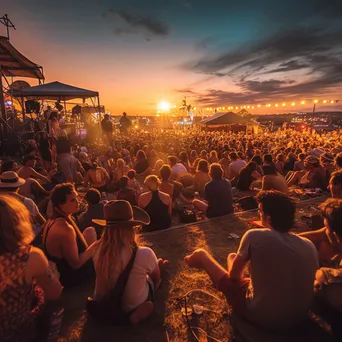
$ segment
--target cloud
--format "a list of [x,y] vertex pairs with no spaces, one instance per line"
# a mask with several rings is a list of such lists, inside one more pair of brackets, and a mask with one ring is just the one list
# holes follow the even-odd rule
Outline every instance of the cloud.
[[272,79],[270,80],[262,81],[258,81],[254,80],[244,81],[240,83],[240,86],[244,89],[251,92],[264,93],[262,92],[269,93],[276,92],[280,90],[282,85],[285,85],[294,83],[294,81],[293,80],[289,81],[284,81]]
[[302,62],[298,60],[292,60],[281,63],[276,69],[272,69],[266,72],[269,73],[275,73],[293,71],[308,68],[310,67],[310,64],[306,62]]
[[103,17],[111,22],[114,26],[114,32],[119,35],[132,35],[142,34],[145,36],[147,35],[150,40],[151,37],[159,37],[164,38],[170,35],[171,31],[170,27],[164,22],[156,18],[145,16],[129,11],[121,9],[111,9],[103,13]]
[[340,41],[342,34],[342,27],[332,25],[329,29],[323,30],[319,27],[296,27],[292,29],[278,32],[255,43],[239,47],[216,55],[209,51],[202,57],[197,60],[185,63],[182,67],[196,73],[212,76],[211,84],[216,77],[228,78],[241,88],[241,94],[213,89],[208,89],[203,93],[199,95],[204,102],[220,104],[227,103],[237,104],[237,100],[250,103],[257,99],[273,100],[272,98],[299,96],[311,96],[328,91],[334,91],[337,87],[342,86],[342,47]]

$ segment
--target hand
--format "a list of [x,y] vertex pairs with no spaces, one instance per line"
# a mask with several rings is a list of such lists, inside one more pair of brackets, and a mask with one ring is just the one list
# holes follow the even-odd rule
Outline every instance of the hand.
[[203,269],[203,263],[204,259],[208,257],[208,252],[203,249],[197,249],[197,250],[192,253],[192,254],[185,257],[184,259],[188,266],[191,268]]

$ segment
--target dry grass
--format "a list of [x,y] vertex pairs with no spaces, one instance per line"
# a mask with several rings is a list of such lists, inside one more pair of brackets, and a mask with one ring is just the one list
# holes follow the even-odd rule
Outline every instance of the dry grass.
[[[135,327],[110,327],[96,325],[88,320],[83,312],[86,297],[92,294],[92,290],[90,286],[65,294],[64,298],[66,309],[62,332],[63,338],[59,341],[154,341],[182,341],[195,341],[188,327],[186,319],[181,312],[184,302],[182,298],[187,292],[198,289],[207,291],[210,295],[197,291],[191,293],[187,296],[189,308],[194,304],[203,305],[206,310],[202,315],[192,315],[189,322],[191,326],[199,327],[209,335],[221,341],[230,341],[232,337],[232,330],[227,314],[229,310],[223,295],[214,289],[209,278],[205,273],[189,269],[183,261],[184,257],[197,248],[206,248],[222,265],[226,265],[226,258],[228,253],[236,251],[240,240],[229,239],[228,235],[231,231],[241,236],[245,231],[251,228],[249,221],[257,219],[257,210],[236,215],[232,215],[178,228],[174,228],[161,232],[144,234],[141,238],[143,243],[152,244],[157,256],[169,260],[169,264],[163,276],[162,288],[158,291],[155,303],[155,313],[145,322]],[[322,199],[318,199],[300,203],[299,207],[307,211],[309,205],[319,203]],[[195,328],[194,330],[199,340],[206,341],[205,334]],[[295,230],[300,231],[309,229],[299,220]],[[208,341],[213,341],[209,337]]]

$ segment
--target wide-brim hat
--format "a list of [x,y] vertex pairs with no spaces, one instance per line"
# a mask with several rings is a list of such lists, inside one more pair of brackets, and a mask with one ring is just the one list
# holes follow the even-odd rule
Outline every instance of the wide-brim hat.
[[328,152],[325,152],[322,156],[321,154],[321,159],[325,160],[326,161],[333,162],[334,160],[334,155]]
[[25,184],[26,182],[26,180],[22,178],[20,178],[16,172],[12,171],[5,171],[7,172],[3,172],[0,176],[0,188],[14,188],[19,187]]
[[150,222],[150,218],[148,214],[142,209],[138,207],[131,205],[128,201],[122,200],[112,200],[107,203],[104,207],[104,219],[94,219],[91,221],[98,225],[103,226],[127,226],[148,225]]
[[316,164],[319,163],[319,159],[315,156],[313,155],[309,155],[311,156],[307,156],[304,161],[304,162],[312,164]]

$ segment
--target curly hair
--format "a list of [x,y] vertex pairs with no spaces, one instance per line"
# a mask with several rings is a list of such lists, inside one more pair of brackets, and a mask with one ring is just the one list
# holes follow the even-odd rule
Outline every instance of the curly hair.
[[342,237],[342,200],[340,199],[335,199],[331,198],[321,204],[320,208],[322,211],[323,216],[326,220],[329,228],[338,235]]
[[257,201],[262,204],[262,210],[264,214],[270,217],[270,224],[272,228],[280,232],[287,232],[293,228],[295,219],[296,206],[294,200],[288,196],[278,191],[261,191],[256,197]]

